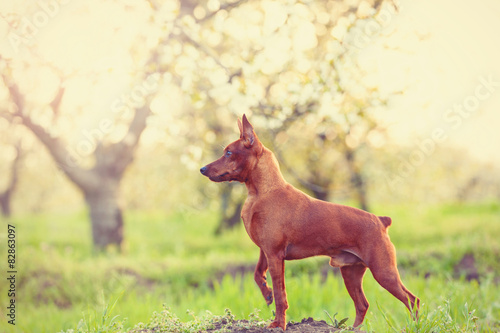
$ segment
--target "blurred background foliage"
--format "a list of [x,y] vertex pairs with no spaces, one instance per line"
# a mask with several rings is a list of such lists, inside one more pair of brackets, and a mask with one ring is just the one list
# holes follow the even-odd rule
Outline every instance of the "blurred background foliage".
[[[122,208],[134,210],[220,209],[222,228],[238,221],[238,210],[244,197],[244,188],[233,184],[211,184],[197,174],[199,167],[219,156],[223,146],[237,138],[236,118],[247,112],[264,144],[276,152],[286,179],[319,199],[350,203],[365,209],[373,202],[437,202],[498,200],[500,193],[498,166],[475,161],[466,151],[438,144],[420,165],[409,165],[410,154],[419,146],[401,144],[387,133],[388,123],[383,115],[395,99],[411,87],[378,82],[370,71],[363,49],[382,40],[382,48],[393,48],[402,53],[407,52],[404,46],[390,45],[391,23],[399,13],[398,5],[390,1],[236,1],[222,2],[211,0],[125,3],[117,2],[54,5],[50,11],[34,4],[27,7],[23,14],[5,13],[7,44],[2,50],[1,61],[3,79],[1,131],[1,190],[7,190],[15,173],[15,191],[11,191],[12,212],[70,211],[82,209],[82,193],[64,175],[66,167],[51,157],[26,125],[26,119],[40,126],[65,147],[66,160],[84,169],[95,167],[98,147],[109,147],[126,139],[135,114],[146,105],[151,111],[134,157],[121,182],[119,197]],[[67,21],[79,14],[92,11],[104,29],[102,37],[91,37],[90,21],[78,19],[69,27]],[[80,49],[64,51],[66,41],[76,35],[80,38]],[[50,25],[37,27],[36,14],[46,12]],[[107,23],[103,12],[115,10],[116,18]],[[415,28],[412,39],[424,39]],[[93,41],[99,48],[87,49]],[[48,40],[52,36],[60,41]]]

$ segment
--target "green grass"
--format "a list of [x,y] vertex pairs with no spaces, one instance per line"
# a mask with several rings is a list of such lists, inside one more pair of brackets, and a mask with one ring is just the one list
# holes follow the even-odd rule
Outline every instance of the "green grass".
[[[145,327],[164,315],[187,329],[212,322],[217,316],[207,315],[207,311],[225,317],[227,307],[237,319],[247,318],[257,310],[263,320],[272,320],[274,305],[267,307],[251,275],[222,276],[221,272],[238,265],[253,266],[258,258],[258,250],[241,227],[218,237],[213,236],[217,216],[209,212],[185,211],[177,214],[127,212],[125,253],[93,254],[90,239],[90,227],[84,214],[19,216],[8,221],[17,227],[17,315],[15,328],[7,323],[3,308],[8,300],[6,279],[0,279],[0,299],[1,305],[0,332],[57,332],[79,328],[82,332],[127,331],[142,322]],[[393,222],[389,233],[398,251],[399,265],[405,285],[422,299],[421,321],[412,322],[404,306],[376,283],[370,273],[365,276],[364,288],[371,305],[364,324],[364,329],[377,332],[405,331],[410,332],[443,331],[446,326],[449,332],[472,331],[496,331],[500,330],[500,286],[500,263],[500,206],[496,204],[477,204],[468,206],[448,205],[433,207],[376,207],[376,213],[392,216]],[[286,282],[290,308],[287,313],[289,320],[299,321],[306,316],[330,322],[329,315],[337,313],[338,318],[350,317],[346,324],[352,325],[355,314],[352,302],[339,275],[328,269],[326,274],[320,274],[329,261],[325,258],[314,258],[295,262],[287,262]],[[455,266],[465,254],[473,254],[478,271],[482,275],[481,282],[467,282],[454,271]],[[7,228],[5,220],[0,230],[0,238],[5,239]],[[0,253],[7,253],[3,240],[0,244]],[[163,304],[170,309],[166,313]]]

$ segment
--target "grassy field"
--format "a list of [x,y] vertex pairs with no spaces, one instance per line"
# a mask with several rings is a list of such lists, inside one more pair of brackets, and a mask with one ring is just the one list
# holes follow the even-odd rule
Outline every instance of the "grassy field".
[[[3,258],[0,283],[0,332],[59,332],[74,329],[78,331],[109,332],[127,331],[138,325],[152,325],[162,317],[175,318],[188,326],[215,315],[224,315],[227,307],[236,318],[256,318],[263,321],[272,320],[274,306],[267,307],[250,273],[258,258],[258,250],[241,227],[217,237],[212,234],[216,224],[216,215],[210,212],[184,210],[174,214],[159,213],[127,212],[125,253],[92,253],[89,225],[85,214],[21,216],[2,222],[0,250]],[[405,285],[423,300],[421,321],[413,323],[404,306],[376,283],[370,273],[365,276],[364,288],[371,306],[362,329],[377,332],[417,332],[440,331],[456,332],[469,331],[500,332],[500,204],[466,205],[377,207],[374,212],[391,216],[394,221],[389,233],[398,251],[399,266]],[[355,314],[352,302],[337,271],[329,267],[327,258],[313,258],[295,262],[287,262],[286,281],[289,304],[288,319],[296,321],[309,317],[329,321],[329,316],[337,315],[338,320],[349,316],[348,324],[352,325]],[[16,326],[8,325],[6,314],[9,286],[5,267],[7,254],[6,237],[8,223],[16,227],[16,263],[18,272],[16,278]],[[472,273],[479,275],[479,281],[465,279]]]

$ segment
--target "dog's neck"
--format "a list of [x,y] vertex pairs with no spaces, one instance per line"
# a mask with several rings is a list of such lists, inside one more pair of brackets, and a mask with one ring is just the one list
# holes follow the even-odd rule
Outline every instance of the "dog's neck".
[[287,184],[280,171],[278,161],[272,152],[262,145],[262,154],[249,174],[245,184],[246,184],[249,196],[263,194],[273,189],[285,186]]

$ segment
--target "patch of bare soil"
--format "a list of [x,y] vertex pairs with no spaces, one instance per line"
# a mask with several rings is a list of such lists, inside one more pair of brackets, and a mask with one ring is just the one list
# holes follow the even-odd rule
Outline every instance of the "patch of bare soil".
[[478,281],[480,280],[480,276],[478,272],[478,269],[476,265],[476,260],[473,253],[468,253],[464,255],[459,263],[455,265],[454,270],[455,276],[459,277],[464,275],[467,281],[475,280]]
[[[228,325],[226,322],[216,323],[214,328],[206,331],[207,332],[225,332],[234,333],[238,332],[253,333],[270,333],[283,332],[282,328],[275,328],[271,329],[264,327],[257,326],[253,323],[246,320],[237,320]],[[322,333],[335,332],[341,331],[340,329],[328,324],[324,320],[316,321],[312,318],[302,319],[301,323],[294,323],[288,322],[286,332]],[[352,332],[362,332],[358,330],[352,330]]]

